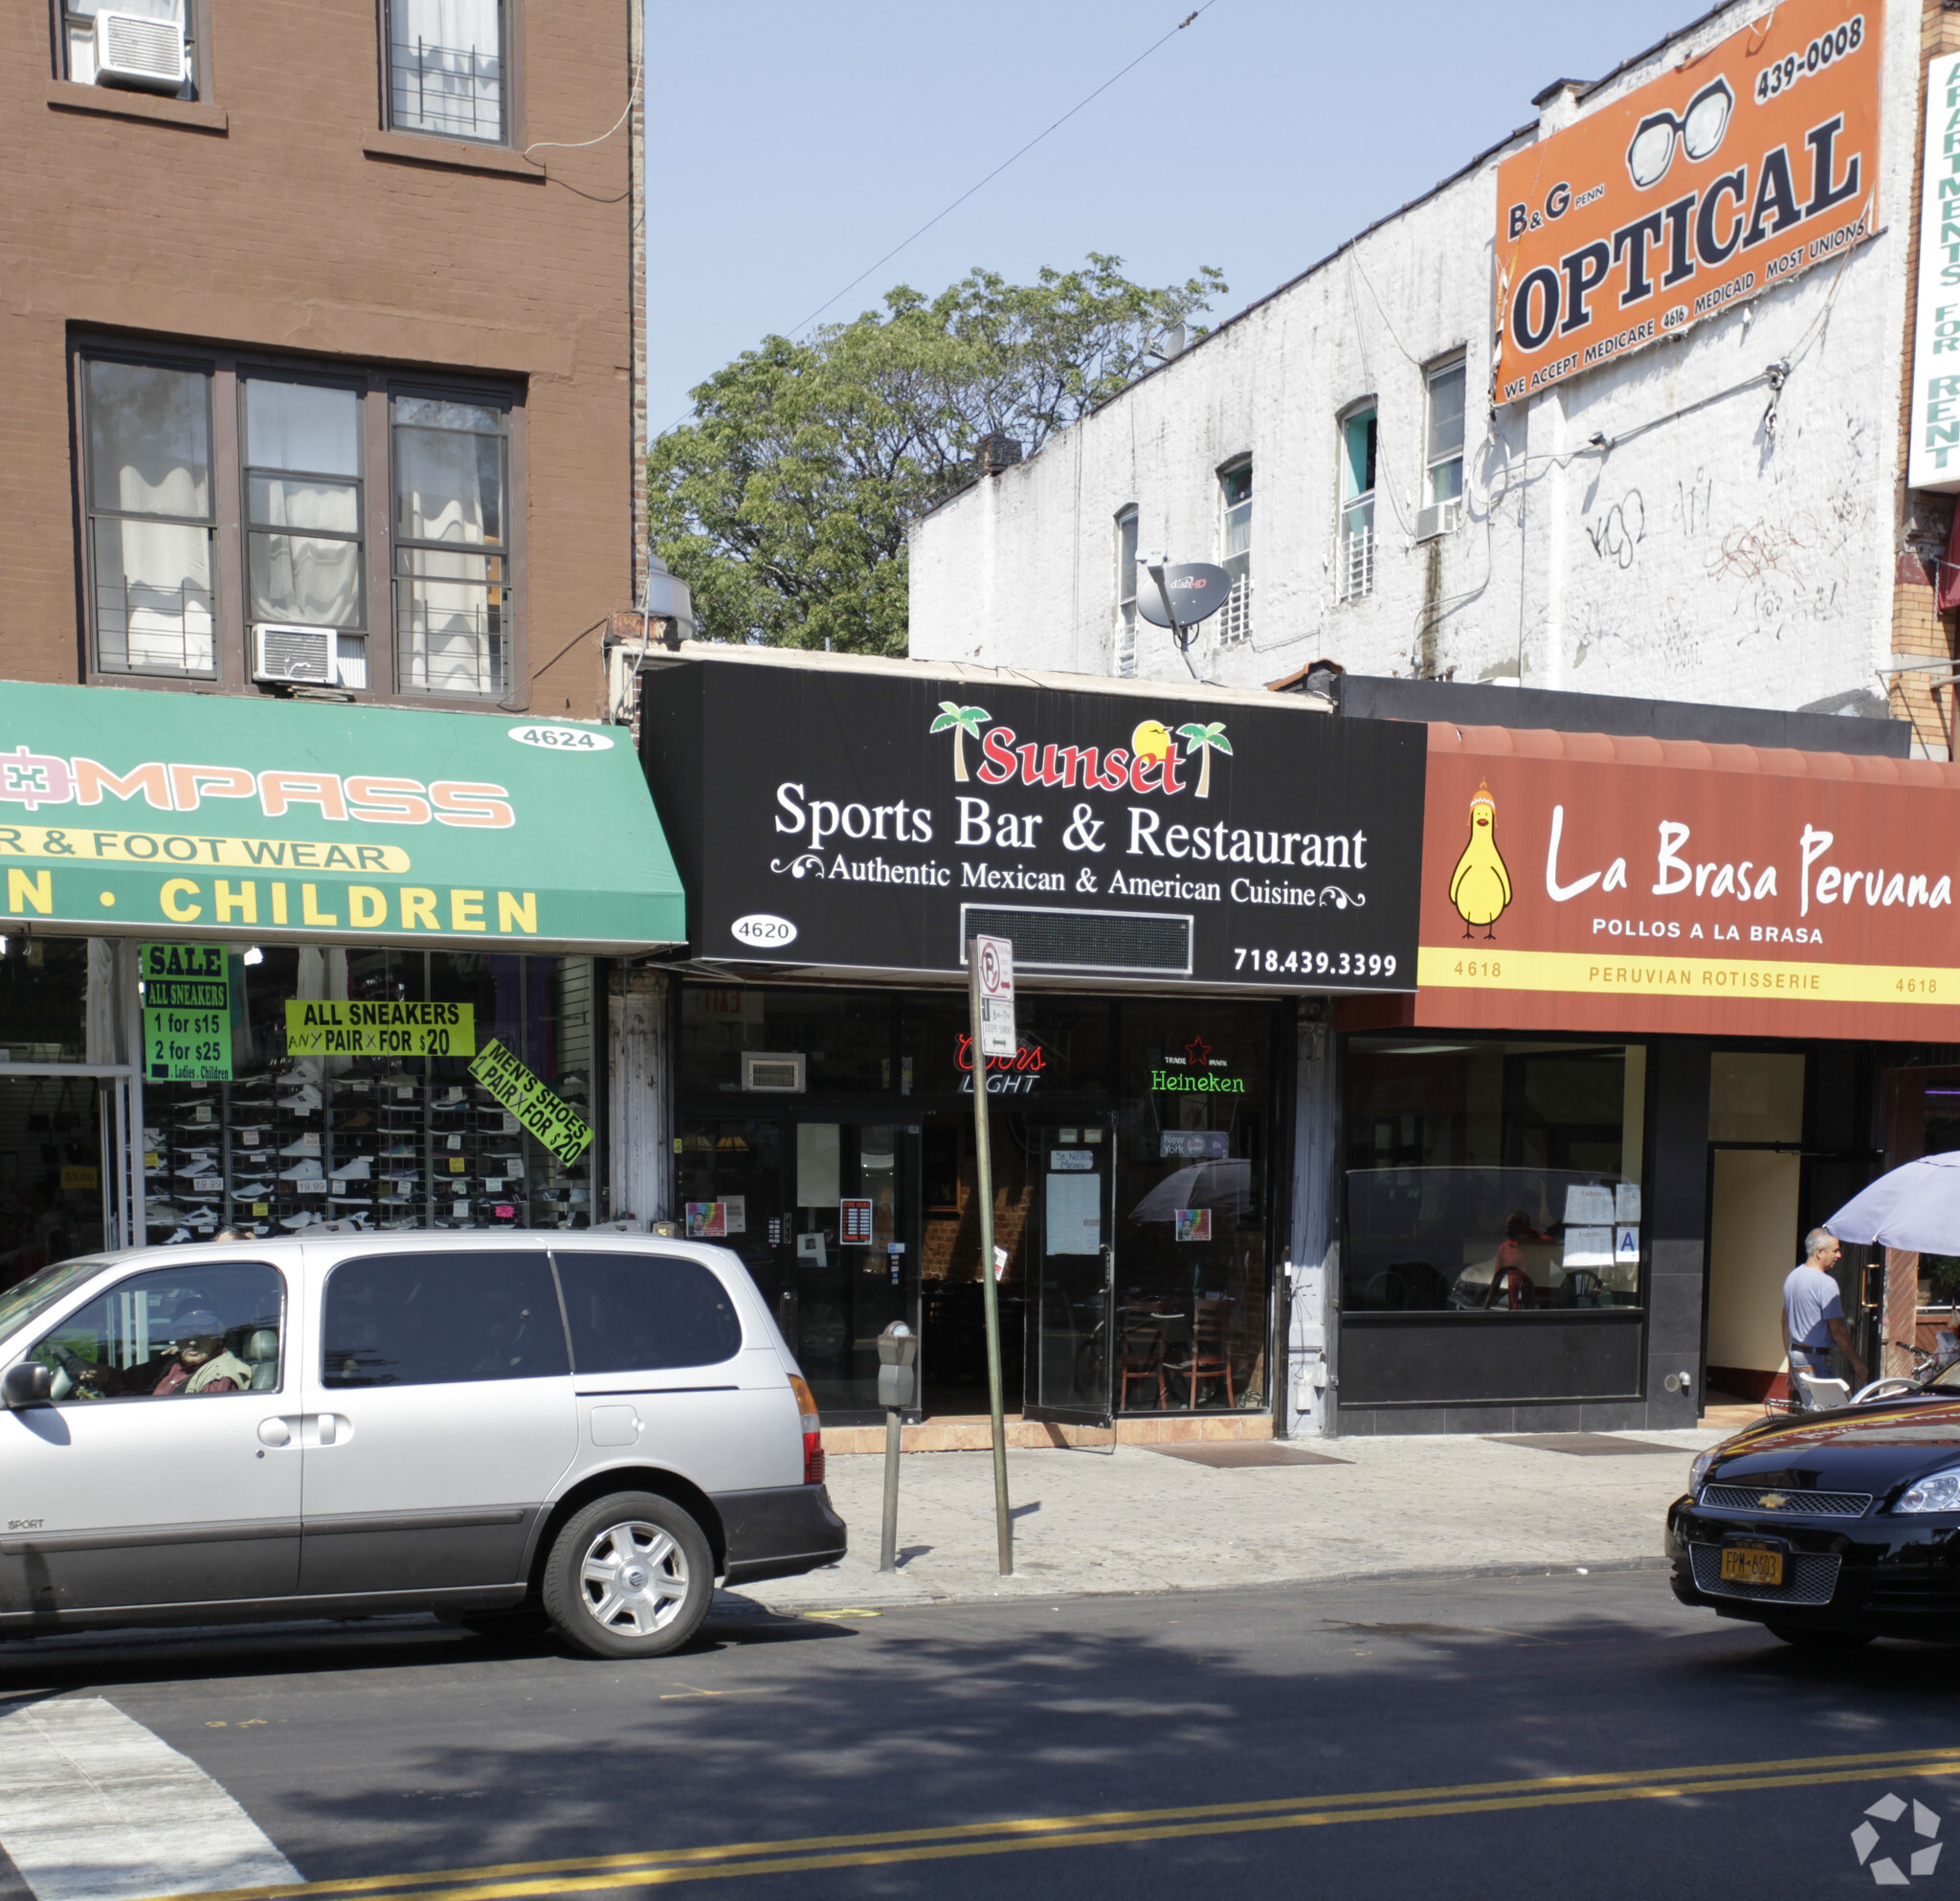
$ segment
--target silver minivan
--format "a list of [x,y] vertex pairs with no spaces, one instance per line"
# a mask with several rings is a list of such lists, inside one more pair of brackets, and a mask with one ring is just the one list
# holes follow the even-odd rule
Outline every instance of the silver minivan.
[[827,1499],[814,1399],[738,1257],[710,1245],[620,1234],[446,1231],[149,1248],[56,1264],[0,1297],[0,1636],[103,1626],[365,1616],[422,1608],[486,1632],[543,1616],[579,1651],[609,1658],[656,1656],[684,1644],[705,1618],[714,1586],[799,1574],[841,1558],[847,1532]]

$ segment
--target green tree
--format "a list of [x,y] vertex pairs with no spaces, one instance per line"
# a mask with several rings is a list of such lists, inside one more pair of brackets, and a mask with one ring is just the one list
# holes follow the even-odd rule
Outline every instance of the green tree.
[[1055,433],[1120,392],[1226,284],[1210,266],[1183,284],[1154,290],[1126,280],[1117,257],[1092,253],[1082,270],[1041,270],[1037,283],[1017,286],[979,270],[931,300],[902,285],[854,322],[818,330],[807,344],[773,335],[695,389],[691,419],[656,440],[649,455],[651,546],[691,588],[701,633],[726,640],[885,654],[903,653],[906,635],[906,533],[910,523],[973,480],[978,441],[991,434],[1013,437],[1032,455]]

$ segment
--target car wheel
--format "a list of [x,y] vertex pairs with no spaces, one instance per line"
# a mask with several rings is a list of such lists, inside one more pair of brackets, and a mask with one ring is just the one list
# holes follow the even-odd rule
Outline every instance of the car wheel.
[[667,1654],[690,1641],[706,1616],[713,1591],[713,1556],[706,1538],[693,1517],[669,1499],[651,1493],[624,1492],[600,1499],[576,1513],[559,1532],[542,1579],[544,1608],[559,1634],[575,1648],[601,1658],[646,1658]]
[[1797,1648],[1818,1652],[1844,1651],[1860,1648],[1875,1640],[1873,1633],[1771,1622],[1764,1626],[1772,1636]]

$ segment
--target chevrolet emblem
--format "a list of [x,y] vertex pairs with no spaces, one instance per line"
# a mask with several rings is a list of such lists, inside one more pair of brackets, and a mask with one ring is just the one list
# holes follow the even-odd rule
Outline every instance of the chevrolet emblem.
[[1771,1491],[1760,1495],[1758,1502],[1759,1508],[1770,1510],[1781,1510],[1788,1502],[1787,1498],[1783,1493]]

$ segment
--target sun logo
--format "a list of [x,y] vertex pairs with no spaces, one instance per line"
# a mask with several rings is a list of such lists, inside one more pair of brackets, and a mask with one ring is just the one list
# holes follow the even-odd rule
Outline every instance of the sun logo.
[[1450,901],[1466,923],[1465,938],[1472,937],[1472,927],[1483,926],[1487,939],[1495,937],[1491,928],[1511,901],[1511,882],[1495,839],[1495,800],[1481,782],[1478,794],[1471,800],[1469,837],[1454,871],[1449,889]]
[[1150,719],[1138,724],[1131,736],[1131,751],[1138,760],[1155,762],[1169,758],[1174,750],[1174,744],[1169,730],[1161,721]]

